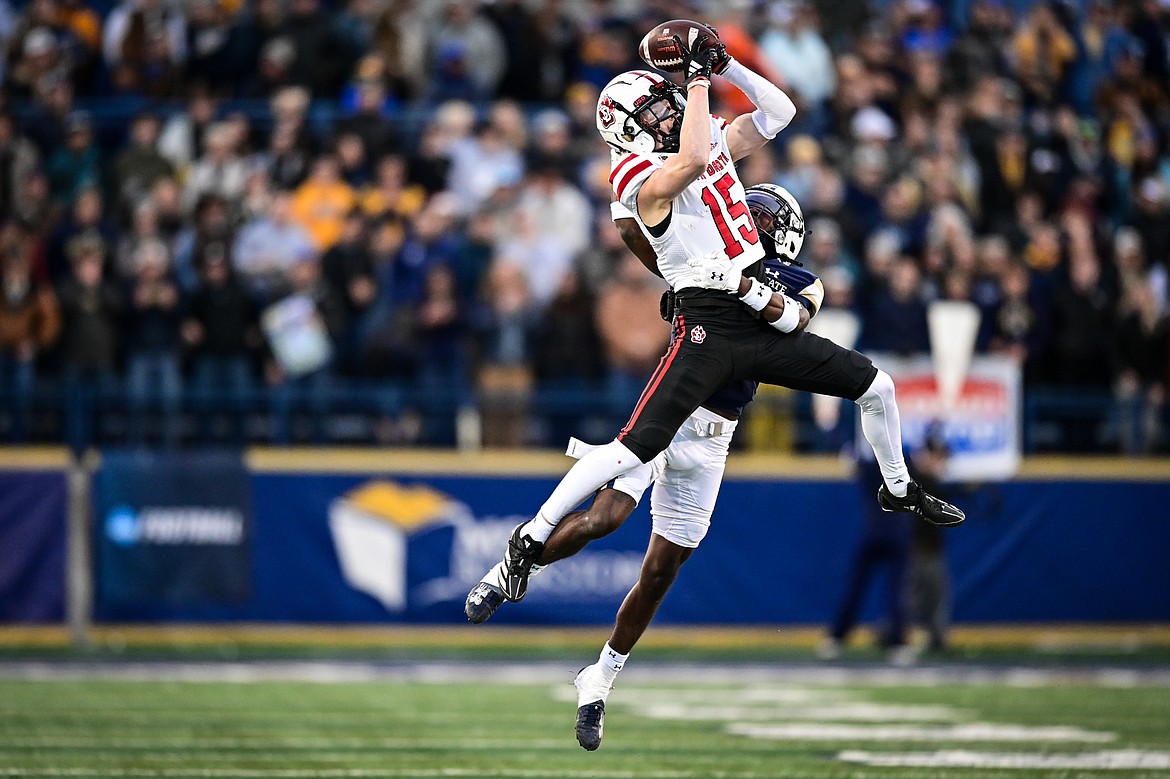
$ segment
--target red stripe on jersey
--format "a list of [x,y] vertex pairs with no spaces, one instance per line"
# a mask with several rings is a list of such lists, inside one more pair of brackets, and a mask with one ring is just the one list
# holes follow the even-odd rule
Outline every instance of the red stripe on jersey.
[[614,168],[610,175],[609,180],[611,184],[612,184],[619,171],[631,161],[637,158],[637,153],[630,153],[622,158]]
[[620,202],[623,196],[624,190],[632,179],[648,168],[653,164],[648,160],[643,160],[626,172],[617,185],[615,189],[618,201]]
[[713,115],[713,118],[718,121],[721,129],[726,128],[729,124],[727,120],[722,117],[717,115]]
[[623,440],[635,423],[644,407],[653,395],[678,352],[682,344],[685,331],[685,321],[681,314],[676,317],[675,332],[670,348],[660,361],[641,395],[632,415],[617,437],[618,442]]

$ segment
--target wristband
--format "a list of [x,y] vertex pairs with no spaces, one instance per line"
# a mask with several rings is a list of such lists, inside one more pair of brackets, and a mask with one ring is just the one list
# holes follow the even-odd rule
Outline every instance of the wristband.
[[744,295],[740,296],[739,300],[754,310],[760,312],[767,306],[771,299],[772,293],[771,289],[757,279],[752,277],[749,290]]
[[799,326],[800,318],[800,304],[786,295],[782,295],[784,302],[784,306],[782,314],[775,322],[768,323],[774,328],[784,333],[791,333]]

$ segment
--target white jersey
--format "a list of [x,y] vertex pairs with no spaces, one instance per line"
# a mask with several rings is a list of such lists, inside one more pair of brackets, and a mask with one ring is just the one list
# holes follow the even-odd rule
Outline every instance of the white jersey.
[[674,291],[694,284],[688,260],[721,252],[731,259],[737,269],[742,270],[762,259],[764,252],[746,203],[745,191],[736,171],[727,142],[728,123],[720,117],[712,116],[709,162],[705,171],[674,199],[668,227],[659,238],[651,234],[638,214],[637,197],[641,187],[654,170],[661,167],[668,155],[628,153],[613,155],[610,180],[617,201],[632,213],[656,253],[658,270]]

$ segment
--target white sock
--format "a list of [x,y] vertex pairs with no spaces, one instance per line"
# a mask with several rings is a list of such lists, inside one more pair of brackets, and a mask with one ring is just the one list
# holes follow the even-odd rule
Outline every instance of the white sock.
[[493,566],[479,581],[504,589],[504,583],[505,579],[504,572],[504,565],[502,561]]
[[591,451],[579,459],[562,479],[536,516],[522,527],[521,533],[541,543],[546,541],[560,521],[594,492],[609,481],[642,463],[622,442],[614,440]]
[[612,686],[617,674],[623,667],[629,656],[628,654],[620,654],[613,650],[608,642],[607,642],[601,651],[598,666],[600,670],[602,679],[610,686]]
[[887,488],[896,497],[905,497],[910,477],[903,457],[900,427],[900,417],[896,401],[893,381],[887,373],[879,370],[871,385],[856,401],[861,410],[861,422],[863,433],[873,450]]

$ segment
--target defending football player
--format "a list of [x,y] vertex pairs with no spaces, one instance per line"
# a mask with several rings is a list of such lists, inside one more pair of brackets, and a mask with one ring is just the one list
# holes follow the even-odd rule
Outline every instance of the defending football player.
[[[632,512],[648,485],[654,483],[651,499],[653,531],[637,583],[623,601],[610,637],[597,662],[583,669],[577,676],[578,698],[576,730],[579,743],[589,751],[601,744],[607,695],[630,651],[644,633],[682,565],[705,536],[718,495],[731,438],[743,407],[755,396],[756,382],[735,379],[716,391],[685,422],[666,449],[652,461],[622,475],[611,486],[600,490],[587,510],[570,513],[558,525],[546,543],[533,571],[577,553],[587,544],[616,530]],[[800,331],[818,311],[824,295],[820,281],[794,260],[803,242],[804,221],[798,204],[786,190],[769,184],[747,189],[747,200],[754,223],[769,226],[760,236],[765,250],[764,273],[779,315],[783,294],[791,293],[802,306]],[[487,621],[506,600],[499,583],[506,573],[501,562],[470,592],[464,609],[472,623]],[[655,253],[627,208],[614,202],[612,215],[625,243],[651,272],[657,273]],[[664,294],[663,317],[669,321],[673,313],[673,292]],[[574,441],[569,453],[578,456],[589,449]],[[767,310],[764,319],[775,319]]]
[[[876,453],[884,481],[877,497],[886,510],[914,511],[935,524],[954,525],[965,519],[962,511],[926,493],[910,478],[904,461],[892,379],[857,352],[835,351],[830,341],[792,335],[800,323],[800,304],[785,296],[776,321],[759,318],[773,301],[771,290],[759,278],[764,251],[733,162],[763,146],[790,122],[796,111],[790,99],[774,85],[734,61],[721,46],[704,49],[699,41],[684,56],[686,101],[675,85],[648,71],[632,71],[614,78],[600,94],[597,118],[600,135],[618,152],[610,178],[618,201],[628,208],[657,254],[657,269],[675,293],[674,338],[617,439],[586,454],[572,467],[533,519],[518,526],[509,540],[499,584],[507,600],[520,600],[526,592],[529,574],[557,523],[598,487],[662,453],[689,415],[721,385],[739,378],[853,399],[861,408],[863,432]],[[742,90],[758,109],[729,123],[709,113],[708,91],[713,70]]]

